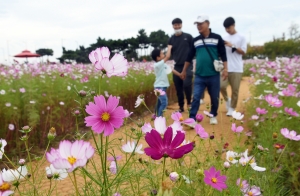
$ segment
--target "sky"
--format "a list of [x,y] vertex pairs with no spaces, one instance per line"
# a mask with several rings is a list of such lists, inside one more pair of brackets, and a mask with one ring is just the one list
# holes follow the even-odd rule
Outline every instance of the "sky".
[[[62,45],[67,49],[75,50],[80,45],[87,47],[91,44],[96,42],[97,37],[108,39],[123,39],[136,36],[139,29],[145,29],[147,33],[161,29],[169,35],[173,35],[173,30],[171,22],[176,17],[182,18],[183,23],[182,31],[190,34],[195,37],[199,34],[194,22],[198,15],[208,15],[210,20],[210,26],[213,32],[225,36],[226,34],[223,25],[224,19],[231,16],[235,19],[237,31],[245,36],[248,42],[252,45],[260,45],[273,39],[273,36],[277,37],[281,37],[283,32],[288,37],[288,29],[292,23],[296,23],[300,25],[300,0],[229,0],[84,0],[9,0],[0,0],[0,62],[6,64],[12,62],[13,58],[12,56],[26,49],[33,52],[40,48],[50,48],[54,50],[54,55],[50,60],[54,61],[62,55]],[[25,59],[15,58],[22,63]],[[30,59],[31,62],[38,59]]]

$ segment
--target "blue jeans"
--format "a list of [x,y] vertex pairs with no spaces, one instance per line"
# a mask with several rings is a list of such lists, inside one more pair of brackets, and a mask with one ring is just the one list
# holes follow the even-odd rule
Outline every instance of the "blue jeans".
[[160,89],[164,91],[165,93],[165,95],[160,95],[158,98],[156,108],[155,110],[156,116],[162,116],[163,114],[163,110],[165,110],[168,104],[168,99],[166,91],[167,91],[167,87],[155,87],[155,89]]
[[220,84],[220,75],[218,74],[219,75],[209,76],[200,76],[196,75],[195,74],[193,99],[189,117],[195,119],[195,117],[199,109],[200,104],[200,100],[204,92],[205,88],[207,88],[211,101],[211,110],[210,112],[214,117],[218,115],[217,114],[219,104]]

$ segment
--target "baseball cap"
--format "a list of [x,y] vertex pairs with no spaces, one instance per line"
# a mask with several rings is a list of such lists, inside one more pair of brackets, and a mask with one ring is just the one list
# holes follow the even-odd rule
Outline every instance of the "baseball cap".
[[201,15],[199,16],[198,16],[195,22],[194,23],[194,24],[198,23],[202,23],[206,21],[209,21],[209,17],[206,15]]

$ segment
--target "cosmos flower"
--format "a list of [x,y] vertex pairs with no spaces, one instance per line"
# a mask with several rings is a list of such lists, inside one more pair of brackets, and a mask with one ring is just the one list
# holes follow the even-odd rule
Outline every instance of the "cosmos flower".
[[225,176],[221,176],[220,171],[218,171],[212,166],[209,170],[205,170],[204,173],[205,177],[204,178],[204,182],[208,185],[209,185],[214,188],[220,191],[224,190],[222,189],[227,189],[226,181],[227,177]]
[[46,155],[47,160],[53,165],[55,169],[65,169],[69,172],[73,172],[76,168],[85,166],[89,158],[90,159],[94,154],[95,150],[91,145],[90,143],[82,140],[77,140],[73,143],[70,142],[70,141],[64,140],[60,142],[59,147],[58,149],[51,149],[50,152],[47,152]]
[[168,127],[164,134],[163,139],[161,136],[159,132],[153,129],[150,132],[146,133],[145,139],[149,146],[149,147],[145,148],[144,150],[146,154],[147,155],[151,157],[152,159],[157,160],[161,159],[163,157],[170,157],[173,159],[178,159],[182,157],[186,154],[192,151],[194,147],[194,142],[184,145],[180,146],[184,140],[185,138],[185,134],[179,131],[178,130],[176,135],[173,140],[173,131],[171,127]]
[[119,102],[118,98],[114,96],[110,96],[107,101],[107,103],[103,95],[99,95],[101,96],[95,96],[94,99],[95,103],[91,102],[86,107],[86,111],[90,116],[85,117],[85,120],[86,126],[90,126],[95,133],[103,133],[104,131],[104,136],[106,136],[111,135],[114,131],[115,128],[120,128],[123,124],[125,116],[126,115],[124,110],[122,106],[118,106]]
[[50,166],[45,168],[46,170],[46,175],[49,176],[49,175],[52,176],[53,179],[57,180],[61,180],[65,179],[68,175],[68,173],[66,169],[58,169],[54,168],[54,167],[51,163]]
[[132,153],[134,152],[140,154],[144,154],[144,152],[140,149],[142,149],[142,145],[141,143],[138,147],[135,141],[130,142],[129,140],[127,143],[122,146],[123,151],[127,153]]

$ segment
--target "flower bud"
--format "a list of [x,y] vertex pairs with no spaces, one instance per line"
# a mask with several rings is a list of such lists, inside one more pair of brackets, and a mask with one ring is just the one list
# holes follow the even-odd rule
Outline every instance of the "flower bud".
[[28,172],[27,177],[30,178],[31,176],[30,172],[29,174]]
[[56,129],[53,127],[51,127],[49,131],[47,136],[48,138],[48,140],[52,141],[56,136]]
[[196,121],[198,122],[202,122],[202,121],[204,117],[202,114],[197,114],[196,117]]
[[274,140],[275,139],[278,137],[278,134],[275,132],[274,131],[272,136]]
[[80,97],[86,97],[87,94],[86,91],[82,90],[80,90],[78,94],[79,94]]
[[19,165],[22,166],[24,166],[26,161],[24,160],[26,159],[20,159],[19,161]]
[[155,120],[156,119],[156,115],[154,114],[152,114],[151,119],[151,120]]
[[78,116],[80,113],[80,111],[79,110],[75,110],[74,113],[74,115]]
[[224,166],[227,170],[230,166],[230,163],[226,161],[225,163],[224,161]]
[[198,169],[196,170],[196,174],[197,174],[201,176],[205,175],[204,174],[204,173],[203,169]]
[[179,178],[179,174],[176,172],[171,172],[169,176],[171,181],[176,182]]
[[51,180],[53,177],[53,175],[51,174],[47,174],[47,179]]

